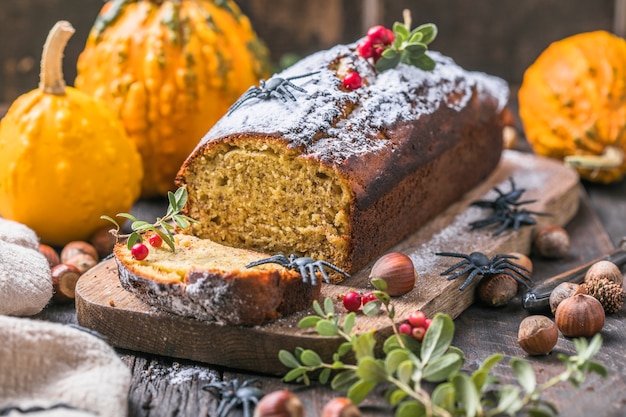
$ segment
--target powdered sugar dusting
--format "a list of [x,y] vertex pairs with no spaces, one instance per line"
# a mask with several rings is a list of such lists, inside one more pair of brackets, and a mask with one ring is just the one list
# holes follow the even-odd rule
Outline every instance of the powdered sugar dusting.
[[[361,155],[365,151],[375,152],[387,144],[386,138],[379,138],[380,132],[402,121],[413,121],[430,114],[443,106],[459,111],[465,107],[474,94],[491,97],[494,102],[494,113],[500,112],[507,103],[509,91],[506,82],[496,77],[477,72],[469,72],[456,65],[453,60],[437,52],[427,53],[437,63],[434,71],[426,71],[401,63],[397,68],[379,73],[364,59],[355,53],[356,44],[338,46],[309,56],[276,76],[286,78],[317,72],[309,76],[292,80],[293,83],[305,89],[307,94],[288,88],[295,96],[297,101],[275,98],[268,100],[251,98],[229,115],[222,118],[201,141],[200,146],[209,141],[233,134],[244,132],[278,136],[287,139],[292,147],[303,147],[303,155],[310,155],[324,161],[332,161],[338,164],[350,157]],[[341,88],[341,81],[336,74],[336,67],[341,66],[358,72],[363,80],[363,86],[353,91],[347,91]]]

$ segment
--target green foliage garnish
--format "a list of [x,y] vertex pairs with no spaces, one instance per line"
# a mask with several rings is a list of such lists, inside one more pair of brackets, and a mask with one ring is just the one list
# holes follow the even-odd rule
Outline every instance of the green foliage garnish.
[[182,229],[186,229],[192,223],[197,223],[197,221],[187,216],[180,213],[184,207],[187,201],[188,195],[186,188],[182,187],[177,189],[175,193],[170,191],[167,196],[169,204],[165,217],[158,217],[154,223],[139,220],[131,214],[127,213],[118,213],[115,217],[121,217],[131,221],[130,229],[133,231],[129,234],[120,234],[121,226],[117,221],[109,216],[104,215],[99,218],[112,222],[116,226],[116,230],[111,230],[117,239],[122,238],[127,238],[127,245],[130,250],[135,243],[143,241],[142,235],[147,232],[157,233],[173,252],[175,251],[174,240],[174,231],[176,226]]
[[[383,357],[376,357],[374,331],[358,334],[351,334],[357,317],[353,311],[342,317],[335,312],[333,300],[327,297],[322,304],[313,301],[314,315],[305,317],[297,324],[301,328],[314,328],[320,336],[339,336],[345,340],[327,363],[312,349],[296,348],[294,353],[284,350],[279,351],[279,360],[290,369],[284,377],[284,382],[295,381],[310,384],[310,373],[319,372],[318,379],[323,384],[330,382],[332,390],[345,392],[352,402],[358,405],[379,385],[384,384],[387,388],[385,398],[389,405],[395,408],[395,417],[439,416],[443,417],[462,416],[486,416],[515,415],[521,412],[534,416],[555,416],[558,412],[554,405],[541,399],[542,392],[561,382],[568,381],[576,388],[584,381],[586,374],[594,372],[604,377],[608,372],[602,365],[591,360],[603,344],[599,333],[588,342],[585,338],[573,340],[578,355],[568,357],[562,354],[558,356],[565,366],[565,371],[542,384],[537,384],[535,372],[527,360],[513,357],[509,362],[518,384],[501,384],[490,372],[503,358],[503,354],[495,354],[488,357],[479,368],[470,374],[461,371],[465,358],[463,351],[451,345],[454,334],[454,322],[448,314],[436,313],[421,343],[409,336],[399,333],[393,321],[394,309],[389,297],[384,291],[384,282],[373,280],[377,300],[366,304],[363,313],[371,317],[384,309],[391,320],[394,334],[386,339],[382,347]],[[438,384],[430,394],[421,385],[425,382]],[[350,362],[344,359],[351,351]]]
[[383,52],[381,58],[377,60],[375,67],[380,72],[396,67],[400,62],[410,65],[429,71],[435,67],[435,62],[425,54],[429,45],[437,36],[437,25],[430,23],[421,25],[412,30],[410,29],[411,23],[410,13],[405,9],[404,18],[404,23],[395,22],[392,28],[395,38],[394,42]]

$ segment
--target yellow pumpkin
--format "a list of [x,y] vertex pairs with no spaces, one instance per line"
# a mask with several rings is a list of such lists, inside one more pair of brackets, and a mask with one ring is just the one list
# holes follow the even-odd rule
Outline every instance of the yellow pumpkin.
[[108,106],[71,87],[66,87],[61,69],[63,50],[74,30],[69,22],[61,21],[53,27],[44,46],[39,88],[17,98],[0,123],[0,216],[20,222],[32,228],[44,243],[61,246],[72,240],[86,240],[98,229],[108,224],[99,217],[104,214],[114,216],[120,212],[127,212],[139,196],[141,188],[142,172],[141,158],[134,144],[127,136],[122,125]]
[[543,51],[533,64],[525,71],[518,95],[520,117],[529,142],[536,153],[562,160],[578,170],[582,178],[596,182],[609,183],[620,180],[626,172],[626,160],[624,156],[626,149],[626,40],[604,31],[595,31],[578,34],[553,43]]
[[106,101],[120,117],[130,137],[137,145],[144,162],[144,182],[142,186],[142,197],[164,195],[174,187],[174,178],[182,163],[201,138],[218,119],[224,115],[232,103],[249,87],[268,75],[268,56],[266,47],[257,37],[248,20],[232,0],[111,0],[103,6],[79,58],[75,87]]

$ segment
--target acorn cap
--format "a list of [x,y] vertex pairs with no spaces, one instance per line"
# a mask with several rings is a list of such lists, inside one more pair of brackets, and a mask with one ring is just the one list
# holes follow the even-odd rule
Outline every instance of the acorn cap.
[[588,294],[599,300],[606,313],[614,313],[620,310],[624,303],[626,297],[626,293],[622,288],[622,286],[606,278],[598,278],[582,284],[586,290]]

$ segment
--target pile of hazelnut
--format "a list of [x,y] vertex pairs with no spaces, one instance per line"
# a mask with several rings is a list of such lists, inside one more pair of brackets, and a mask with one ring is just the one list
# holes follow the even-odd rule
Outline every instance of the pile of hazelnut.
[[[548,354],[556,345],[559,332],[565,337],[571,338],[580,337],[590,337],[601,331],[604,326],[606,314],[615,313],[621,309],[626,299],[626,292],[623,288],[623,276],[618,266],[607,260],[602,260],[592,264],[585,275],[582,283],[564,282],[558,285],[550,294],[550,308],[555,320],[543,315],[532,315],[525,318],[520,324],[518,332],[518,343],[530,355]],[[552,226],[541,229],[535,236],[534,245],[536,251],[545,258],[559,258],[564,256],[569,248],[569,237],[563,228]]]
[[46,258],[50,266],[54,292],[53,293],[53,300],[57,302],[69,302],[75,300],[75,292],[76,284],[80,276],[96,265],[100,259],[111,253],[116,240],[106,229],[96,232],[88,241],[71,241],[58,250],[47,244],[39,244],[39,250]]

